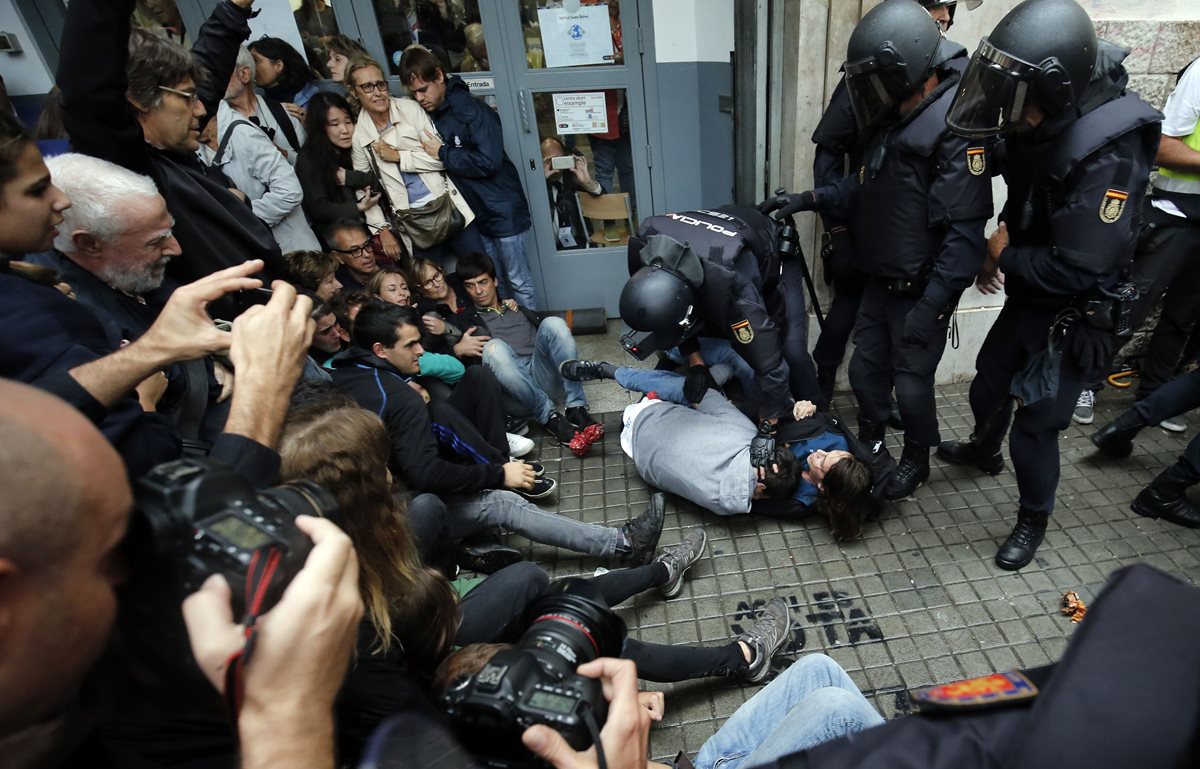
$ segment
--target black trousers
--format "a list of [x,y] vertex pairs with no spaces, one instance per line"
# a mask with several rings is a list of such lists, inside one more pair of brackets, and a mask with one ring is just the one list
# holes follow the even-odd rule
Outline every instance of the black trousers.
[[814,363],[807,347],[808,316],[806,311],[805,290],[802,267],[797,258],[784,261],[778,290],[779,296],[767,299],[769,311],[774,301],[782,301],[785,309],[785,327],[781,329],[783,344],[782,354],[789,367],[789,388],[794,399],[816,401],[820,394]]
[[905,440],[929,448],[940,441],[934,394],[934,376],[946,344],[949,312],[929,330],[927,345],[905,344],[902,337],[908,313],[916,304],[919,298],[893,295],[887,292],[881,279],[871,278],[864,292],[854,332],[855,350],[849,366],[850,383],[858,401],[860,419],[878,424],[886,424],[891,408],[891,392],[894,384],[897,405],[905,424]]
[[[525,630],[525,612],[530,603],[542,595],[548,585],[548,578],[540,568],[530,562],[521,562],[505,568],[487,578],[459,602],[460,627],[454,641],[456,645],[485,642],[515,642]],[[736,641],[717,647],[654,644],[627,637],[620,656],[636,662],[640,677],[650,681],[669,682],[726,674],[746,668],[747,664]],[[664,583],[667,578],[666,568],[659,562],[633,568],[614,570],[588,580],[599,589],[609,606],[615,606],[633,596]]]
[[1005,304],[980,349],[976,360],[977,374],[971,385],[969,398],[976,425],[975,434],[982,444],[999,450],[1003,435],[1010,423],[1009,452],[1017,480],[1020,508],[1036,514],[1049,514],[1053,509],[1060,471],[1058,444],[1059,433],[1069,425],[1078,396],[1091,372],[1080,371],[1069,354],[1063,354],[1057,390],[1052,396],[1017,408],[1013,416],[1012,380],[1035,355],[1047,348],[1049,333],[1058,311],[1017,305],[1010,300]]
[[1166,214],[1147,204],[1144,210],[1145,224],[1141,232],[1134,260],[1132,280],[1139,290],[1139,299],[1134,309],[1134,327],[1140,326],[1154,305],[1165,292],[1161,317],[1142,359],[1137,399],[1145,398],[1175,376],[1191,333],[1200,318],[1200,222]]
[[[1182,414],[1200,406],[1200,368],[1185,375],[1175,378],[1153,392],[1150,396],[1136,402],[1134,409],[1147,425],[1155,425],[1165,419]],[[1189,442],[1181,459],[1195,474],[1200,474],[1200,433]]]
[[851,337],[859,308],[866,286],[867,278],[863,273],[855,271],[850,275],[836,277],[833,285],[834,297],[825,319],[825,323],[812,353],[812,357],[818,369],[836,369],[841,363],[845,355],[846,346]]
[[480,458],[489,463],[503,463],[509,461],[507,437],[505,433],[505,417],[502,393],[495,377],[485,366],[468,366],[462,379],[455,385],[453,393],[445,399],[432,398],[428,407],[432,421],[449,429],[469,448],[465,454],[440,441],[440,450],[450,458],[463,459],[469,462],[478,462]]
[[405,507],[405,516],[415,539],[419,555],[423,564],[438,570],[451,579],[456,571],[455,543],[451,535],[446,508],[441,499],[430,493],[407,493],[402,496]]

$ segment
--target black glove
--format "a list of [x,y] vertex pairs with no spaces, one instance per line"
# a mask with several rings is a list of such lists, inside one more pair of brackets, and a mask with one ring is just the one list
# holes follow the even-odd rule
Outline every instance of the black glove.
[[776,219],[782,219],[798,212],[816,210],[816,200],[814,191],[807,191],[801,193],[789,195],[782,195],[764,201],[758,205],[758,210],[765,215],[777,211]]
[[1098,378],[1105,373],[1112,353],[1112,332],[1090,326],[1085,320],[1076,321],[1073,333],[1069,333],[1065,341],[1065,353],[1083,375],[1087,382]]
[[944,305],[940,305],[927,298],[923,298],[907,313],[900,340],[906,345],[923,346],[927,343],[937,326],[940,314],[945,310]]
[[759,426],[758,433],[752,440],[750,447],[750,457],[752,467],[770,467],[775,461],[775,455],[776,443],[773,434],[773,426],[764,420]]
[[718,387],[711,375],[707,365],[700,364],[691,366],[684,382],[683,391],[686,402],[696,404],[701,402],[708,389]]

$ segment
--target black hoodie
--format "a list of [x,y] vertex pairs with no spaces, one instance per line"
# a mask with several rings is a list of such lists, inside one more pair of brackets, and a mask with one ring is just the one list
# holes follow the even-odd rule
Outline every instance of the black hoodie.
[[454,438],[451,427],[434,423],[427,406],[418,393],[409,386],[410,377],[404,376],[386,361],[358,347],[351,347],[333,358],[333,381],[338,388],[352,397],[361,406],[379,415],[387,427],[392,443],[392,469],[410,489],[427,492],[469,494],[503,487],[503,465],[494,463],[464,464],[445,459],[439,452],[439,435],[453,444]]

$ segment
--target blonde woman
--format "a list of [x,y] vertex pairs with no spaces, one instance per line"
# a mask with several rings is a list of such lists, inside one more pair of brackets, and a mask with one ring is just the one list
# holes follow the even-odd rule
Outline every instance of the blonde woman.
[[[483,243],[473,224],[475,216],[455,185],[444,172],[441,161],[425,152],[421,144],[422,137],[434,134],[436,130],[424,110],[413,100],[390,97],[381,67],[372,60],[354,61],[347,69],[346,84],[362,106],[353,137],[352,162],[356,170],[378,173],[384,192],[381,202],[365,212],[368,225],[380,232],[384,251],[390,258],[399,259],[404,251],[410,255],[429,257],[440,263],[447,247],[455,254],[483,250]],[[447,231],[441,232],[437,226],[446,227],[447,200],[458,215]],[[444,211],[441,220],[425,213],[435,209]],[[393,224],[396,232],[389,232],[388,224]]]

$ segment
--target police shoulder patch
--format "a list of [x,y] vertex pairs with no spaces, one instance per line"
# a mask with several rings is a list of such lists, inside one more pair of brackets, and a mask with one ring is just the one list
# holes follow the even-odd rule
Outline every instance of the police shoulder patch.
[[924,710],[944,710],[982,708],[1019,702],[1037,697],[1038,691],[1036,685],[1020,671],[1010,671],[934,686],[910,693],[912,700]]
[[1105,194],[1100,204],[1099,215],[1100,219],[1105,223],[1114,223],[1122,216],[1126,203],[1128,197],[1128,193],[1113,189],[1108,189]]
[[969,147],[967,151],[968,170],[972,175],[979,176],[983,174],[986,170],[986,149],[982,147]]
[[748,344],[752,342],[754,338],[754,332],[748,320],[743,320],[737,323],[731,325],[731,330],[735,338],[739,343]]

